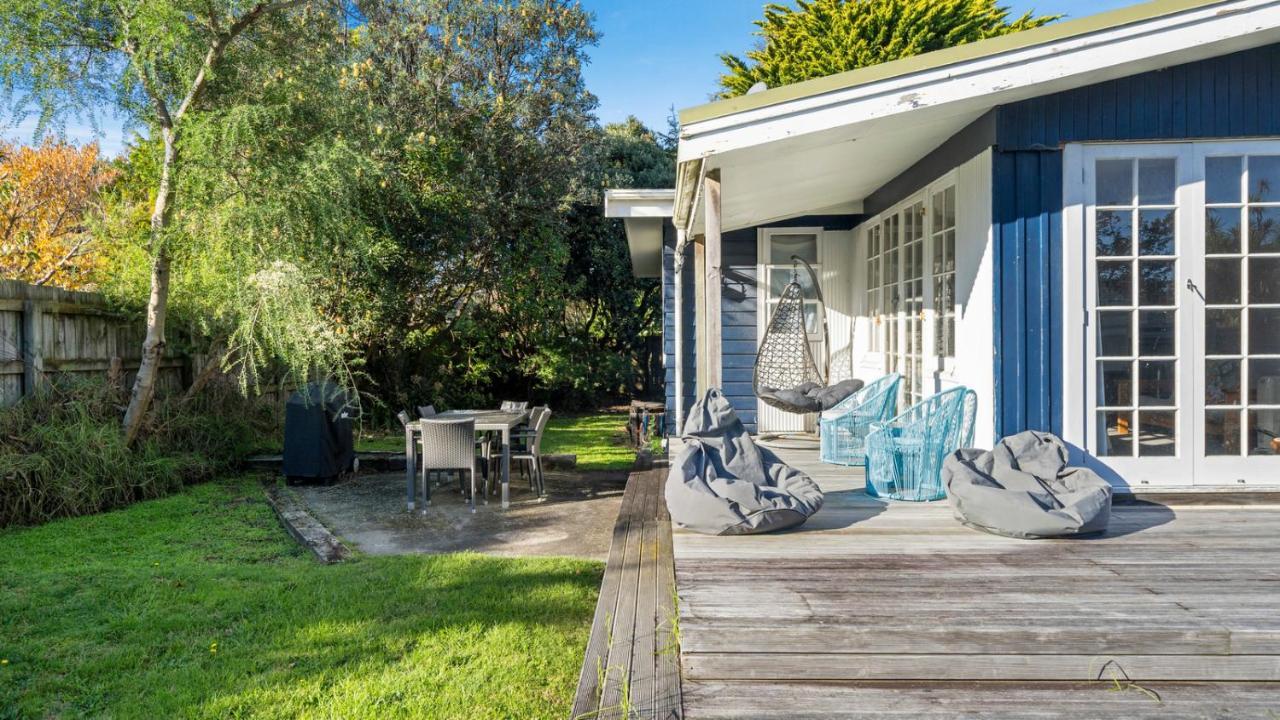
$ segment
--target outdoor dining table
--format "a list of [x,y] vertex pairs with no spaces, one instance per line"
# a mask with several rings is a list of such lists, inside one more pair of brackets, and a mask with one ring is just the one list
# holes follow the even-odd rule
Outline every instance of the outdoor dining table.
[[[494,432],[500,434],[501,460],[501,504],[503,509],[509,509],[509,488],[511,449],[511,434],[514,429],[529,419],[529,411],[471,410],[453,410],[440,413],[434,418],[447,420],[474,419],[476,432]],[[408,508],[411,512],[415,506],[416,455],[414,451],[416,438],[421,432],[420,420],[405,424],[406,442],[406,472]]]

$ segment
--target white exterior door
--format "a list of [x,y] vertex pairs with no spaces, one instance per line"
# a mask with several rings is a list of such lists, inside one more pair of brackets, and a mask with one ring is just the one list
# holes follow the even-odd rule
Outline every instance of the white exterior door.
[[[1280,443],[1271,442],[1280,431],[1280,205],[1280,144],[1159,144],[1072,146],[1067,152],[1067,271],[1067,433],[1117,478],[1130,486],[1224,485],[1280,483]],[[1275,153],[1273,170],[1270,156],[1248,154],[1255,150]],[[1269,190],[1273,171],[1276,191]]]

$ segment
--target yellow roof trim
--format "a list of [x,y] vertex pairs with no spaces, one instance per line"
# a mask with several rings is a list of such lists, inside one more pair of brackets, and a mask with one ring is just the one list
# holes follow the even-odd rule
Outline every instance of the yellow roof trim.
[[757,93],[713,102],[681,110],[679,114],[680,124],[686,125],[866,84],[1065,39],[1222,3],[1229,0],[1155,0],[1148,2],[994,38],[983,40],[787,85]]

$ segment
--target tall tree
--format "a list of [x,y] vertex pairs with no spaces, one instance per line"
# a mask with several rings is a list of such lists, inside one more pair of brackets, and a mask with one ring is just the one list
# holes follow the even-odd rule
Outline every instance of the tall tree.
[[142,358],[124,419],[124,434],[131,443],[141,428],[152,399],[165,346],[171,270],[170,226],[175,206],[174,192],[184,167],[181,156],[185,132],[195,116],[235,101],[228,88],[210,100],[210,86],[237,61],[233,54],[296,32],[305,25],[307,14],[330,9],[318,0],[8,0],[0,11],[0,89],[7,100],[21,111],[31,106],[38,108],[42,129],[70,114],[94,113],[108,102],[145,123],[161,149],[149,222],[150,284]]
[[97,145],[92,144],[79,148],[62,143],[48,141],[38,147],[21,146],[0,142],[0,276],[39,285],[50,285],[74,290],[85,289],[93,284],[93,272],[102,260],[94,244],[95,237],[86,224],[91,215],[101,215],[100,192],[116,173],[99,162]]
[[728,71],[720,77],[722,99],[745,94],[756,82],[775,87],[1041,26],[1061,16],[1034,16],[1031,11],[1011,20],[1008,8],[997,5],[996,0],[797,0],[797,7],[774,3],[765,6],[763,19],[756,21],[760,43],[743,58],[727,53],[720,56]]

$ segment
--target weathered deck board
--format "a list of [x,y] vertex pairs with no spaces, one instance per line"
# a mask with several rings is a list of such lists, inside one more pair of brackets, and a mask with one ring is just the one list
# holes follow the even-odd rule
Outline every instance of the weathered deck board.
[[[1028,542],[976,532],[955,522],[946,503],[889,504],[862,493],[861,471],[817,464],[816,453],[779,450],[784,459],[808,471],[827,492],[826,507],[805,526],[794,532],[752,537],[709,537],[678,531],[673,535],[684,668],[684,707],[688,718],[957,717],[1029,718],[1280,717],[1280,503],[1263,495],[1235,503],[1209,503],[1197,498],[1116,504],[1109,532],[1101,538]],[[1119,691],[1113,679],[1122,670],[1131,681],[1160,692],[1161,703],[1136,688]]]
[[661,495],[665,468],[633,473],[625,488],[571,716],[576,719],[637,718],[659,718],[663,720],[682,717],[679,657],[674,638],[674,568],[670,523]]

